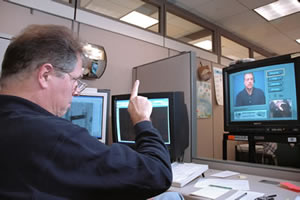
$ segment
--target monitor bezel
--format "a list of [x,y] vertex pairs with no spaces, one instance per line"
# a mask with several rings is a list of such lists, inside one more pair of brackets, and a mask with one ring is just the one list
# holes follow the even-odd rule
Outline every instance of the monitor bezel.
[[[115,102],[119,100],[129,100],[130,98],[130,94],[121,94],[117,95],[112,95],[112,130],[113,142],[127,145],[133,148],[135,148],[135,143],[130,143],[119,141],[118,138],[116,122],[116,104]],[[139,93],[139,96],[143,96],[149,98],[147,99],[164,98],[168,98],[169,102],[169,108],[175,107],[174,106],[174,93],[172,92],[157,92],[153,93]],[[173,109],[169,109],[169,124],[170,128],[169,139],[170,143],[165,143],[168,148],[170,149],[173,141],[172,142],[173,126],[174,120],[172,120],[174,117],[174,113]]]
[[[223,82],[224,104],[224,131],[226,132],[242,134],[253,134],[257,133],[262,134],[289,134],[287,133],[296,134],[300,134],[300,70],[300,53],[295,53],[281,56],[273,57],[261,60],[243,63],[239,63],[231,65],[228,67],[223,69]],[[267,121],[263,120],[259,121],[248,121],[246,122],[242,121],[236,122],[231,121],[230,114],[230,106],[229,76],[234,73],[254,69],[256,69],[272,65],[281,64],[285,63],[294,63],[296,93],[298,94],[296,98],[297,104],[297,120],[271,120]]]
[[99,97],[103,97],[102,114],[102,126],[101,134],[102,132],[102,137],[99,137],[91,136],[96,138],[100,141],[105,144],[107,144],[108,127],[109,111],[110,105],[109,107],[110,90],[106,89],[88,88],[87,88],[83,90],[79,96],[79,97],[82,96]]

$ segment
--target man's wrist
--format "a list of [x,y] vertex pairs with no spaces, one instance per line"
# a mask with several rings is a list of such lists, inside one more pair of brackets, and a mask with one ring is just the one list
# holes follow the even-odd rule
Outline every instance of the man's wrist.
[[143,121],[151,121],[151,119],[147,117],[142,118],[133,120],[132,119],[133,125],[135,125]]
[[152,122],[148,120],[143,120],[145,121],[141,121],[135,124],[134,127],[136,134],[140,134],[139,133],[144,131],[145,129],[149,129],[153,128]]

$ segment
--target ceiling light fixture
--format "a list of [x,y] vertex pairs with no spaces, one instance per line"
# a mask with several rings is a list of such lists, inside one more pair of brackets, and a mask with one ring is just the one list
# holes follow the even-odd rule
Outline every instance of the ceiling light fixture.
[[253,10],[269,21],[295,13],[300,11],[300,2],[297,0],[279,0],[277,1],[255,9]]
[[125,21],[126,22],[143,28],[147,28],[153,25],[158,23],[158,20],[143,14],[135,11],[133,11],[121,18],[120,19],[121,21]]
[[203,49],[210,50],[212,50],[212,41],[210,40],[203,40],[205,41],[198,42],[192,45],[199,47]]
[[296,42],[300,44],[300,38],[295,40],[297,41]]

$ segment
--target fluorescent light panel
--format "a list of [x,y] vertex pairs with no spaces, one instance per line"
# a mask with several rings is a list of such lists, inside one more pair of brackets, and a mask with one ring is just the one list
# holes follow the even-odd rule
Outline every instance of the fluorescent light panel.
[[131,12],[120,19],[121,21],[125,21],[126,22],[143,28],[147,28],[153,25],[158,23],[158,20],[143,14],[135,11],[133,11]]
[[254,9],[256,12],[269,21],[295,13],[300,11],[300,2],[297,0],[279,0],[277,1],[264,6]]
[[203,40],[205,41],[198,42],[192,45],[208,50],[211,50],[212,48],[212,41],[210,40]]

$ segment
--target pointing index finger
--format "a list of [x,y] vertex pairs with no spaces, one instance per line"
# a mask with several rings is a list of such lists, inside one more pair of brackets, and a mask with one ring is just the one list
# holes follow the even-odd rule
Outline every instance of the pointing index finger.
[[137,96],[138,95],[139,81],[140,80],[136,80],[132,89],[130,99],[131,99]]

